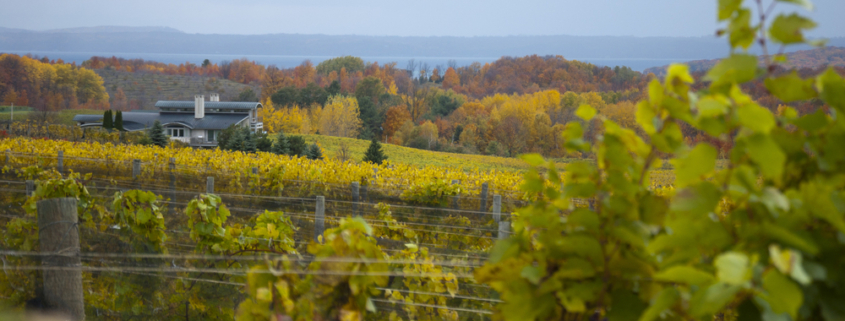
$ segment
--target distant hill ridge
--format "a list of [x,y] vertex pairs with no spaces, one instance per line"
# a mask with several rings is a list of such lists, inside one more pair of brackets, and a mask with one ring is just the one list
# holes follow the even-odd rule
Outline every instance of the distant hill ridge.
[[[165,27],[106,27],[76,28],[34,32],[17,29],[0,29],[0,50],[20,51],[106,52],[139,53],[197,54],[207,53],[239,55],[343,56],[348,55],[378,57],[491,57],[539,55],[560,55],[574,59],[648,59],[685,60],[723,58],[729,51],[727,40],[715,37],[669,37],[573,36],[563,35],[541,36],[423,37],[285,34],[245,35],[191,34]],[[829,44],[835,46],[845,46],[845,38],[831,38]],[[792,50],[811,49],[808,47],[797,47]]]
[[158,26],[131,27],[125,26],[96,26],[94,27],[84,27],[70,28],[46,30],[40,32],[51,33],[129,33],[136,32],[134,33],[157,32],[184,33],[177,29],[168,27]]
[[[845,48],[841,47],[831,47],[833,46],[807,50],[798,51],[787,54],[788,61],[784,66],[791,69],[816,68],[826,66],[845,66]],[[719,62],[722,59],[711,59],[709,60],[698,60],[686,62],[689,67],[691,72],[702,72],[707,71]],[[644,70],[644,74],[653,73],[659,77],[665,76],[668,66],[655,67]]]

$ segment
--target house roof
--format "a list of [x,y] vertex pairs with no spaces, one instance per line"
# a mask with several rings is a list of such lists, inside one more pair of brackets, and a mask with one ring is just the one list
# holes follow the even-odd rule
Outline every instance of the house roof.
[[[152,126],[157,119],[164,125],[180,125],[192,129],[208,129],[215,130],[228,128],[230,126],[241,122],[249,117],[245,114],[206,114],[204,118],[200,119],[194,118],[194,114],[183,114],[135,112],[122,112],[124,130],[130,131],[138,131]],[[101,125],[103,115],[76,115],[72,121],[91,123],[91,125]]]
[[[239,109],[246,110],[260,108],[261,104],[257,102],[219,102],[205,101],[204,105],[206,109]],[[158,101],[155,105],[156,108],[195,108],[195,101]]]

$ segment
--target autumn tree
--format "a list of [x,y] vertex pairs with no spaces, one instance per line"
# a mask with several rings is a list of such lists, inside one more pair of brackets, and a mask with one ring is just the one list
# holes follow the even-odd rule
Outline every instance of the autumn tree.
[[343,137],[356,137],[361,128],[361,121],[359,118],[359,109],[357,100],[353,97],[334,96],[330,98],[322,112],[320,119],[320,133],[324,135]]
[[442,87],[444,89],[450,89],[457,90],[460,85],[460,78],[454,68],[450,67],[446,71],[443,78]]
[[17,103],[18,99],[18,95],[14,88],[10,88],[3,96],[3,104],[8,106]]
[[385,120],[382,126],[384,129],[384,135],[392,138],[396,131],[407,121],[411,120],[410,114],[405,106],[399,105],[388,108],[385,116]]

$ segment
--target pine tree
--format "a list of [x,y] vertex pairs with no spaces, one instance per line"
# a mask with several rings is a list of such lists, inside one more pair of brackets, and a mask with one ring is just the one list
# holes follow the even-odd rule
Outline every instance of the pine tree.
[[256,135],[250,131],[246,126],[242,130],[242,134],[244,138],[243,148],[241,150],[245,152],[251,153],[255,153],[257,149],[257,143],[256,139],[257,139]]
[[114,129],[121,131],[125,131],[124,127],[123,126],[122,112],[119,110],[117,112],[116,110],[115,120],[113,125]]
[[287,138],[281,130],[277,135],[276,141],[271,150],[274,154],[281,155],[287,155],[290,149],[289,147],[289,143]]
[[374,138],[365,154],[363,161],[366,162],[370,162],[379,165],[383,163],[388,157],[384,154],[380,142]]
[[147,134],[152,144],[162,147],[168,146],[169,140],[164,133],[164,129],[160,122],[156,120],[151,128],[148,129]]
[[311,145],[310,146],[306,153],[306,157],[309,159],[314,160],[323,159],[322,153],[320,147],[315,143]]
[[289,148],[288,153],[289,156],[304,156],[305,152],[306,152],[307,146],[302,136],[291,136],[288,140],[289,144]]
[[112,130],[114,127],[113,119],[111,110],[108,110],[104,112],[103,119],[102,127],[108,130]]

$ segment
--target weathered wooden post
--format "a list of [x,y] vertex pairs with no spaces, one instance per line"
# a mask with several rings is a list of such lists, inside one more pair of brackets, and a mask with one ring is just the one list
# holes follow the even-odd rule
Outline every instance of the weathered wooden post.
[[26,180],[26,195],[27,197],[31,197],[33,195],[35,188],[34,181],[32,180]]
[[353,208],[352,212],[357,214],[363,216],[363,214],[359,212],[359,195],[360,183],[358,182],[352,182],[351,184],[352,200],[353,201],[352,208]]
[[368,186],[366,185],[362,185],[364,186],[360,186],[360,202],[366,203],[367,201],[368,203]]
[[500,221],[498,224],[498,238],[499,240],[507,238],[510,234],[510,230],[511,226],[509,221]]
[[132,176],[133,180],[137,180],[139,178],[141,171],[141,161],[138,159],[133,159]]
[[214,192],[214,177],[209,176],[208,178],[207,176],[206,193],[209,194],[213,194]]
[[57,169],[60,174],[64,173],[63,172],[63,152],[61,149],[59,152],[58,150],[57,163]]
[[169,160],[170,181],[170,187],[171,191],[175,191],[175,179],[176,181],[175,172],[175,158],[171,157]]
[[479,212],[486,212],[487,210],[488,187],[488,182],[484,182],[482,185],[480,197],[480,207]]
[[[459,196],[452,196],[451,199],[452,208],[455,209],[459,209]],[[451,184],[454,185],[456,185],[460,183],[460,180],[452,180]]]
[[492,209],[493,217],[494,222],[498,224],[501,220],[501,195],[494,195],[493,198],[493,205]]
[[48,253],[53,255],[43,257],[41,266],[45,267],[42,274],[44,298],[47,304],[68,315],[73,320],[85,320],[81,269],[79,237],[77,225],[78,221],[77,202],[75,198],[53,198],[37,202],[39,237],[42,253]]
[[325,200],[324,196],[317,196],[316,199],[315,217],[314,238],[315,241],[318,241],[319,237],[322,235],[325,228]]
[[257,167],[253,167],[252,170],[252,174],[257,175],[258,175],[258,169]]

